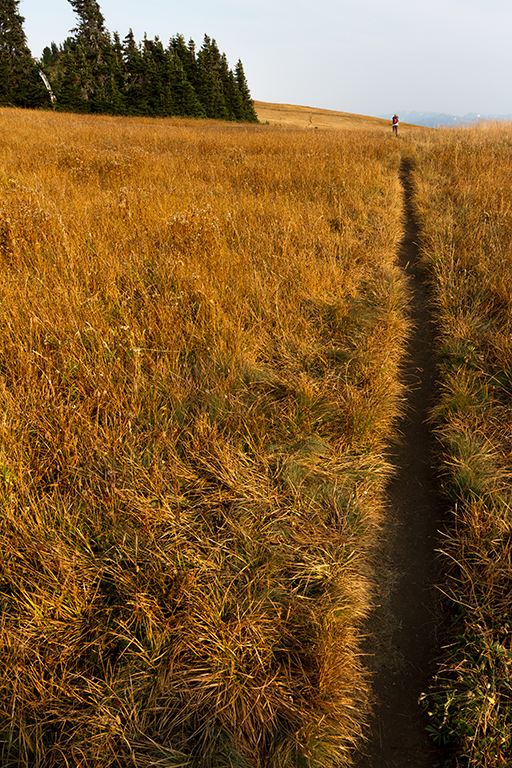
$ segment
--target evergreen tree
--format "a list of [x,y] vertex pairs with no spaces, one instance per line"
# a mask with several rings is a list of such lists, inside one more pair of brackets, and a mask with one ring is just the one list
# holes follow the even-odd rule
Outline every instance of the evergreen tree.
[[125,89],[125,71],[123,55],[123,47],[118,32],[114,32],[108,64],[108,68],[110,76],[110,87],[112,110],[115,114],[126,114]]
[[19,0],[2,0],[0,7],[0,103],[28,107],[39,106],[45,103],[46,99],[44,86],[39,77],[38,71],[27,44],[23,27],[24,19],[19,12]]
[[71,45],[67,45],[62,54],[59,62],[60,66],[56,82],[54,81],[54,91],[56,92],[58,109],[74,112],[90,112],[88,101],[84,94],[84,89],[87,85],[84,81],[87,75],[87,60],[81,46],[73,41]]
[[[182,34],[171,38],[167,49],[157,37],[151,41],[145,36],[142,43],[136,43],[131,29],[122,43],[117,32],[112,37],[105,27],[104,19],[97,0],[68,0],[79,20],[71,36],[58,48],[54,43],[45,49],[40,64],[56,95],[58,108],[80,112],[97,112],[117,114],[163,116],[173,115],[216,118],[216,119],[258,121],[240,61],[234,74],[229,68],[225,54],[221,54],[215,41],[205,36],[203,45],[197,54],[192,39],[187,45]],[[20,0],[4,0],[15,7]]]
[[74,12],[79,16],[79,24],[74,30],[78,39],[82,41],[89,53],[94,52],[97,56],[101,55],[106,32],[104,24],[104,18],[102,14],[98,3],[94,0],[69,0]]
[[177,116],[206,117],[204,110],[194,89],[188,78],[181,59],[172,48],[170,52],[173,70],[172,75],[173,114]]
[[188,81],[195,90],[198,83],[198,70],[195,49],[195,44],[193,40],[190,40],[188,46],[185,42],[183,35],[177,35],[170,40],[169,49],[179,58]]
[[58,64],[61,54],[61,52],[57,46],[55,42],[51,42],[51,47],[46,47],[44,48],[41,60],[41,65],[46,69],[50,69]]
[[172,60],[168,52],[167,53],[158,37],[153,40],[148,40],[145,36],[143,46],[143,78],[145,93],[144,103],[146,104],[147,114],[155,116],[167,116],[173,114],[171,81],[172,71]]
[[138,51],[138,47],[134,37],[133,31],[130,27],[128,34],[123,42],[123,54],[125,58],[125,62],[128,62],[131,57]]
[[226,119],[231,121],[237,119],[237,115],[235,111],[235,106],[233,97],[234,95],[231,90],[232,73],[230,72],[226,56],[227,55],[218,53],[216,67],[217,79],[221,89],[223,98],[223,104],[225,108]]
[[124,95],[124,71],[122,53],[122,47],[118,35],[111,38],[109,33],[105,32],[102,45],[101,54],[94,66],[91,68],[95,82],[90,91],[90,111],[103,113],[120,114],[125,114],[126,110]]
[[240,92],[236,78],[233,72],[230,69],[227,74],[227,81],[225,87],[225,98],[230,117],[230,120],[241,121],[245,121],[245,107],[242,96]]
[[[109,34],[105,28],[103,15],[96,0],[68,0],[79,19],[78,25],[73,31],[75,35],[74,40],[62,62],[63,71],[62,78],[66,86],[64,93],[61,93],[60,104],[61,108],[75,110],[79,101],[79,111],[96,112],[113,112],[116,99],[113,94],[111,66],[112,62],[112,46]],[[72,101],[67,100],[72,96]]]
[[257,123],[258,119],[254,105],[247,82],[245,74],[241,60],[239,60],[235,68],[235,78],[242,101],[242,112],[241,119],[245,121]]
[[132,29],[131,28],[122,45],[123,51],[124,79],[124,96],[126,107],[126,113],[130,115],[141,115],[146,114],[144,79],[144,66],[141,51],[135,40]]
[[222,68],[221,56],[215,40],[211,39],[205,34],[203,45],[197,55],[198,77],[198,86],[197,90],[198,96],[208,118],[214,118],[228,120],[229,116],[221,80]]

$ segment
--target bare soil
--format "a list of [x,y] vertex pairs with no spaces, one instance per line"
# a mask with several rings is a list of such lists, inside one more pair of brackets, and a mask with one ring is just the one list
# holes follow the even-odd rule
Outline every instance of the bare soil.
[[403,362],[403,378],[407,388],[406,412],[399,426],[399,436],[391,448],[390,459],[396,470],[388,488],[388,503],[383,535],[375,553],[379,590],[375,598],[377,607],[368,621],[365,652],[373,676],[373,717],[366,742],[355,760],[358,768],[433,768],[445,754],[429,739],[426,729],[429,720],[418,700],[422,692],[427,690],[435,672],[435,661],[439,654],[443,615],[436,583],[439,578],[436,550],[439,546],[440,533],[446,522],[445,508],[439,494],[434,462],[433,437],[427,420],[435,393],[436,371],[434,356],[435,332],[430,309],[428,284],[420,264],[418,232],[413,213],[410,162],[403,160],[401,171],[405,202],[405,231],[400,253],[400,263],[408,279],[410,292],[410,313],[413,329],[406,358]]

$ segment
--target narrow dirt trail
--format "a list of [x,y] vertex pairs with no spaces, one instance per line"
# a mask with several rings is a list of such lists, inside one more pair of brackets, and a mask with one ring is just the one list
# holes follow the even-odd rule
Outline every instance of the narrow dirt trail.
[[427,689],[434,670],[434,660],[439,653],[438,632],[441,616],[435,584],[437,566],[435,550],[439,544],[438,530],[443,526],[443,508],[438,493],[438,485],[433,468],[433,440],[427,421],[435,386],[434,335],[426,282],[419,263],[418,232],[413,216],[410,162],[403,160],[400,177],[404,189],[406,218],[404,236],[400,252],[400,264],[408,279],[410,294],[409,310],[413,328],[403,367],[403,380],[407,387],[405,414],[399,426],[399,437],[391,448],[389,459],[396,469],[388,488],[388,505],[383,533],[376,556],[380,589],[375,598],[378,607],[369,619],[365,651],[374,679],[374,713],[367,740],[356,760],[357,768],[433,768],[442,754],[429,739],[425,729],[429,722],[418,702],[420,694]]

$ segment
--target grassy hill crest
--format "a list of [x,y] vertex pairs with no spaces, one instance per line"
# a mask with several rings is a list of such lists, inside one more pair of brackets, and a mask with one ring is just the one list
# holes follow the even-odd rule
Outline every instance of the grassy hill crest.
[[[381,128],[390,131],[390,121],[380,118],[344,112],[306,106],[287,104],[270,103],[259,101],[254,101],[255,107],[258,118],[262,123],[268,123],[274,126],[279,125],[289,127],[293,126],[298,127],[318,129],[359,129],[366,130],[374,128]],[[400,127],[415,128],[417,127],[402,123]]]

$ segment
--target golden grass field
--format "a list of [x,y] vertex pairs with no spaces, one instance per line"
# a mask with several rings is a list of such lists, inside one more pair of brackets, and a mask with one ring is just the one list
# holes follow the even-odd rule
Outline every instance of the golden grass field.
[[[447,486],[458,516],[446,549],[454,566],[446,589],[461,607],[462,647],[455,649],[429,703],[438,740],[459,739],[473,766],[498,766],[510,745],[508,592],[510,583],[510,269],[510,126],[457,131],[411,131],[397,142],[385,122],[344,116],[335,126],[327,112],[256,104],[262,125],[247,126],[208,121],[98,117],[2,109],[0,113],[0,256],[3,280],[0,286],[0,604],[0,748],[2,766],[273,768],[348,766],[367,719],[369,680],[360,656],[362,623],[371,608],[372,546],[381,524],[389,466],[385,456],[403,401],[399,367],[408,333],[406,285],[396,260],[404,223],[399,168],[404,153],[415,162],[416,203],[425,261],[435,290],[443,393],[435,414],[443,446]],[[450,682],[474,673],[483,692],[474,722],[464,681],[454,692]],[[473,659],[456,655],[483,639]],[[473,729],[463,744],[461,722]]]
[[[390,133],[391,127],[391,121],[373,117],[311,107],[285,104],[278,104],[255,101],[255,106],[258,118],[261,123],[277,127],[289,128],[293,127],[313,129],[336,130],[360,130],[364,131],[381,129],[383,133]],[[400,127],[400,134],[418,130],[418,126],[402,123]]]
[[369,568],[365,554],[378,527],[383,483],[389,470],[382,453],[400,403],[397,367],[406,334],[404,281],[394,262],[402,228],[398,144],[378,131],[318,134],[194,121],[124,119],[3,110],[0,115],[0,257],[2,262],[0,359],[2,540],[0,665],[2,765],[37,766],[276,766],[346,764],[364,722],[367,680],[358,655],[358,628],[368,609]]
[[318,129],[339,129],[343,130],[350,129],[356,130],[361,129],[365,131],[370,128],[377,129],[389,129],[390,122],[377,118],[304,106],[260,102],[256,101],[255,106],[259,121],[272,126],[309,128]]

